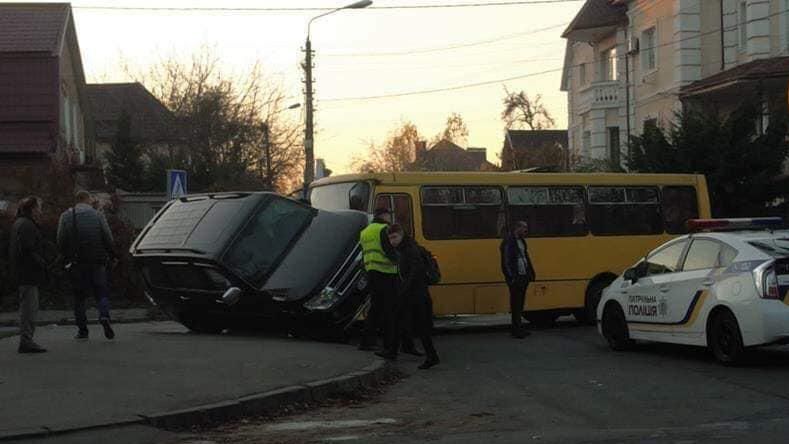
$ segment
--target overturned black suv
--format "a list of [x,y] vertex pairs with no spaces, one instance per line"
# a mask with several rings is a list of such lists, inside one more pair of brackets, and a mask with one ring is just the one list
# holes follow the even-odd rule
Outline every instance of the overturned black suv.
[[168,203],[145,228],[130,248],[135,264],[144,279],[148,298],[170,316],[195,332],[214,333],[230,328],[293,328],[318,329],[341,333],[356,319],[367,297],[367,280],[363,271],[361,250],[358,242],[359,232],[368,224],[368,215],[355,211],[323,211],[272,193],[219,193],[185,197]]

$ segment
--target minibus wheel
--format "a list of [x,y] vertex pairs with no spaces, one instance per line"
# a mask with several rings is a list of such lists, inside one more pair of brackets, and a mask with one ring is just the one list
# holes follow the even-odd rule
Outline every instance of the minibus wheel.
[[615,278],[601,278],[591,283],[587,289],[585,300],[584,313],[582,317],[587,324],[596,325],[597,321],[597,309],[602,296],[603,290],[611,284]]

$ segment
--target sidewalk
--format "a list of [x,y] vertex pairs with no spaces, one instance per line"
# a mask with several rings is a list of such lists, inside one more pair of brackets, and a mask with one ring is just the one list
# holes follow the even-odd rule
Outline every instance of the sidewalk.
[[73,327],[51,325],[37,329],[36,340],[50,351],[39,355],[16,354],[17,338],[0,339],[0,440],[36,436],[124,424],[187,425],[245,413],[256,413],[291,403],[323,398],[337,390],[349,391],[360,386],[366,377],[384,370],[383,361],[346,345],[303,341],[274,336],[198,335],[189,333],[183,326],[172,322],[149,322],[134,324],[117,324],[115,341],[103,339],[100,328],[92,328],[90,341],[73,340]]
[[[40,326],[56,324],[59,325],[74,325],[74,319],[73,311],[67,310],[39,310],[36,324]],[[151,320],[151,309],[147,308],[138,308],[134,309],[119,309],[111,310],[112,319],[114,323],[122,323],[143,322]],[[19,316],[18,312],[0,312],[0,327],[14,327],[18,326]],[[93,309],[88,309],[88,321],[92,323],[97,322],[97,312]]]

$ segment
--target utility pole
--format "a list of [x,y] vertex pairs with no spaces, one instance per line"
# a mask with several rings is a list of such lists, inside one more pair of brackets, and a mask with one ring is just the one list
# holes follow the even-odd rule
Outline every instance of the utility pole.
[[305,47],[305,61],[303,66],[305,73],[305,96],[306,106],[305,129],[304,143],[305,157],[304,182],[304,189],[305,197],[309,185],[314,179],[314,141],[313,118],[313,84],[312,71],[313,67],[311,42],[308,34]]

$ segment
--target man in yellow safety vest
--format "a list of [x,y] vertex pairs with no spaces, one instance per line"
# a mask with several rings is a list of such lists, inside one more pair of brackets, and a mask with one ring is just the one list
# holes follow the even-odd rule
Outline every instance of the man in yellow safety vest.
[[381,327],[384,332],[384,350],[380,354],[391,359],[395,357],[397,353],[399,331],[398,326],[397,290],[398,278],[398,269],[392,258],[395,258],[394,250],[389,243],[387,228],[392,223],[392,216],[388,208],[375,209],[373,221],[360,233],[360,241],[363,252],[364,266],[367,273],[371,298],[370,308],[367,316],[360,346],[361,350],[371,350],[375,349],[376,330]]

